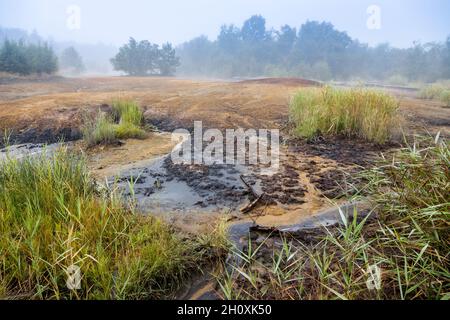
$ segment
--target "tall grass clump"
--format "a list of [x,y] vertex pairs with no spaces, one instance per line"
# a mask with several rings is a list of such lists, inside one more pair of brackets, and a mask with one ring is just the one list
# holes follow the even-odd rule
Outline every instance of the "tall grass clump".
[[139,106],[135,101],[129,100],[115,100],[112,105],[112,112],[115,119],[118,123],[127,123],[132,124],[138,127],[142,125],[143,121],[143,113]]
[[439,99],[441,93],[445,90],[444,86],[437,84],[430,84],[432,85],[428,85],[424,86],[420,89],[418,94],[419,98],[424,99]]
[[[342,222],[340,226],[306,232],[299,236],[286,234],[279,240],[269,237],[260,244],[249,243],[245,250],[235,250],[240,262],[232,265],[218,279],[224,298],[258,299],[450,299],[450,151],[448,143],[436,141],[421,141],[400,151],[393,159],[384,161],[374,168],[362,173],[369,183],[363,188],[372,206],[372,211],[364,218],[355,211],[353,216],[341,215]],[[369,272],[379,269],[379,282],[375,272]]]
[[[168,297],[193,270],[197,270],[209,256],[208,244],[203,240],[185,237],[159,220],[135,214],[133,206],[123,202],[123,198],[113,190],[100,191],[91,181],[84,159],[62,147],[51,154],[46,153],[15,159],[8,156],[0,162],[0,298],[7,299],[127,299]],[[66,283],[71,265],[80,268],[81,281],[79,290],[70,290]]]
[[344,135],[350,137],[358,137],[370,141],[378,143],[384,143],[390,139],[393,133],[394,128],[398,125],[398,103],[396,99],[389,95],[378,91],[362,89],[337,89],[330,87],[322,88],[309,88],[299,91],[294,97],[290,106],[290,116],[295,126],[295,133],[300,136],[310,139],[317,135]]
[[433,99],[440,100],[445,106],[449,107],[450,105],[450,86],[445,82],[441,82],[443,83],[438,83],[422,87],[419,92],[418,96],[422,99]]
[[87,119],[82,129],[82,132],[84,139],[88,146],[93,146],[99,144],[111,144],[119,139],[136,138],[142,138],[145,136],[145,132],[142,128],[143,120],[144,120],[143,113],[139,106],[136,102],[129,100],[115,100],[112,105],[112,110],[111,114],[107,114],[100,112],[97,115],[94,119]]
[[109,144],[114,143],[117,139],[116,128],[114,124],[108,115],[104,113],[100,113],[94,118],[86,118],[82,127],[81,130],[84,140],[88,146],[93,146],[101,143],[105,144]]
[[441,92],[440,96],[440,100],[446,107],[450,107],[450,89],[449,89]]

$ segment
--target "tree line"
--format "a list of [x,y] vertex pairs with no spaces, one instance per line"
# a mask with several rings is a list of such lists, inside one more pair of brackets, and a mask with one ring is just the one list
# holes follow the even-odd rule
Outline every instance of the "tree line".
[[[373,47],[352,38],[345,32],[337,30],[330,22],[307,21],[298,28],[287,25],[282,26],[279,30],[267,29],[265,17],[254,15],[245,21],[241,28],[234,25],[223,25],[216,39],[211,41],[205,36],[200,36],[184,43],[175,49],[169,42],[160,46],[146,40],[138,41],[132,38],[118,50],[117,54],[109,61],[115,70],[134,76],[161,75],[170,76],[177,73],[189,76],[234,77],[277,76],[286,76],[308,78],[320,80],[347,80],[356,79],[388,81],[399,84],[415,81],[432,82],[441,79],[450,79],[450,36],[443,42],[420,43],[416,42],[411,47],[403,49],[393,47],[387,43],[378,45]],[[0,71],[23,74],[38,73],[53,73],[59,69],[77,74],[85,70],[83,59],[73,47],[65,48],[57,58],[52,48],[35,31],[30,35],[19,29],[0,29]]]
[[58,67],[58,60],[52,48],[46,43],[40,44],[26,43],[23,41],[15,41],[5,40],[0,50],[0,71],[15,73],[22,75],[37,74],[42,74],[44,73],[51,74],[57,71]]
[[353,78],[399,81],[423,81],[427,82],[450,78],[450,37],[441,43],[415,43],[409,48],[403,49],[395,48],[386,43],[373,47],[353,39],[345,32],[337,30],[330,22],[307,21],[298,30],[294,27],[285,24],[278,30],[267,30],[265,18],[256,14],[244,22],[241,28],[231,25],[223,25],[216,40],[212,41],[205,36],[195,38],[183,44],[177,49],[181,59],[180,73],[187,75],[203,75],[220,77],[267,76],[293,76],[323,80],[338,79],[347,80]]
[[[75,48],[71,46],[63,50],[58,58],[55,54],[53,48],[45,42],[41,43],[40,41],[36,43],[23,40],[11,40],[5,39],[0,48],[0,71],[23,75],[47,73],[51,74],[61,69],[64,73],[75,74],[79,74],[85,70],[85,67],[82,58]],[[133,76],[161,75],[166,76],[171,76],[175,74],[176,70],[180,63],[175,51],[170,43],[164,44],[160,47],[145,40],[139,42],[132,38],[130,38],[129,42],[120,48],[116,56],[110,60],[115,70],[124,72]]]

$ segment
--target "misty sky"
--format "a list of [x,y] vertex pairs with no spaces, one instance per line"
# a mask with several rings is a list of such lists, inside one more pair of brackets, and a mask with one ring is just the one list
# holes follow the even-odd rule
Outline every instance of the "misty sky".
[[[312,1],[292,0],[127,0],[0,0],[0,26],[22,28],[29,31],[36,29],[40,35],[58,40],[72,40],[91,43],[100,42],[119,45],[125,42],[131,35],[139,40],[146,39],[156,43],[169,42],[178,44],[205,33],[212,40],[217,36],[220,25],[233,23],[239,26],[252,14],[262,14],[266,19],[268,28],[278,28],[283,24],[288,24],[297,28],[308,19],[331,22],[340,30],[347,31],[350,36],[373,45],[382,42],[389,42],[395,46],[408,47],[416,40],[423,42],[444,40],[450,33],[450,0],[318,0]],[[366,11],[370,5],[378,5],[381,10],[381,30],[371,30],[365,25],[369,16]],[[66,11],[69,5],[76,5],[81,9],[80,20],[80,29],[71,30],[67,26],[68,15]]]

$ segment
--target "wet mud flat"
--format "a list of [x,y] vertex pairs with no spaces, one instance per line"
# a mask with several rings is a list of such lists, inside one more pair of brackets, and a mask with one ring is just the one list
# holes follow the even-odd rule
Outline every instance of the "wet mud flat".
[[[186,163],[174,162],[169,154],[142,164],[138,167],[120,172],[114,180],[125,190],[125,195],[134,197],[142,211],[152,213],[156,211],[177,212],[221,212],[237,214],[242,213],[242,207],[254,201],[255,205],[248,210],[259,207],[300,205],[305,203],[304,197],[308,191],[307,181],[302,181],[301,173],[296,172],[296,168],[286,163],[288,159],[283,150],[279,153],[281,163],[276,170],[271,169],[270,164],[249,164],[249,152],[247,149],[245,164],[238,163],[230,164],[223,163],[205,164]],[[194,152],[192,147],[191,154],[193,160]]]
[[45,144],[43,143],[27,143],[23,144],[17,144],[5,147],[0,148],[0,161],[7,158],[7,157],[12,158],[19,159],[28,156],[38,155],[44,152],[50,154],[55,151],[63,145],[62,143]]
[[[297,246],[314,246],[329,232],[334,232],[343,223],[341,213],[350,221],[355,211],[357,212],[357,220],[360,221],[370,213],[369,219],[376,219],[376,213],[371,211],[370,202],[346,202],[346,198],[351,190],[347,188],[344,180],[354,177],[365,168],[373,167],[381,153],[387,154],[395,149],[398,145],[381,146],[356,140],[342,139],[323,139],[313,142],[308,142],[294,139],[286,141],[280,160],[280,171],[269,177],[261,176],[257,177],[257,183],[261,191],[273,196],[280,195],[282,201],[276,201],[276,206],[286,208],[282,216],[274,216],[269,219],[240,219],[230,223],[228,232],[230,240],[236,250],[246,253],[250,245],[253,249],[258,248],[255,259],[270,269],[273,262],[274,253],[282,251],[287,241],[294,251]],[[213,280],[206,276],[196,278],[182,297],[196,299],[203,299],[220,298],[219,289]],[[239,265],[239,258],[233,250],[228,256],[226,266]],[[290,215],[286,211],[294,211],[299,207],[298,214],[290,216],[287,220],[282,217]],[[330,202],[323,200],[328,197],[344,198],[340,201],[336,200]],[[365,183],[355,179],[346,183]],[[247,281],[242,281],[243,285],[248,285]],[[296,192],[291,191],[296,188]]]
[[248,195],[248,191],[240,181],[240,176],[247,170],[230,165],[214,165],[210,166],[198,165],[174,164],[168,155],[149,162],[146,166],[122,173],[118,179],[118,185],[124,188],[126,196],[134,196],[137,201],[139,208],[145,212],[163,211],[168,212],[177,212],[227,210],[232,211],[237,210]]
[[[106,177],[109,183],[117,183],[127,197],[133,197],[136,201],[139,209],[145,213],[227,213],[239,220],[257,217],[258,222],[266,226],[295,223],[331,206],[329,199],[345,198],[350,191],[348,186],[356,181],[345,181],[355,176],[361,170],[373,164],[381,153],[389,152],[394,146],[379,146],[355,140],[343,139],[319,139],[310,143],[299,139],[284,139],[280,148],[278,169],[268,174],[261,174],[264,165],[214,164],[213,165],[174,163],[171,158],[170,153],[175,145],[169,133],[153,133],[143,141],[129,140],[120,145],[107,148],[101,147],[92,151],[88,161],[95,178],[102,182]],[[8,148],[8,154],[15,157],[58,148],[59,144],[31,144],[14,145]],[[241,209],[258,199],[248,212],[242,213]],[[6,157],[6,148],[0,150],[0,157]],[[247,149],[247,161],[249,153]]]
[[393,142],[385,145],[380,145],[356,139],[351,139],[342,137],[326,138],[321,137],[312,141],[307,141],[295,138],[288,140],[288,154],[291,162],[295,163],[298,171],[304,172],[310,181],[320,192],[322,196],[332,199],[343,198],[350,195],[355,191],[354,187],[360,185],[364,182],[359,175],[360,172],[375,165],[381,155],[388,156],[397,149],[401,147],[401,144]]
[[6,136],[4,132],[0,133],[0,148],[4,148],[7,141],[11,145],[28,145],[32,147],[34,145],[41,146],[45,144],[52,144],[57,143],[63,141],[75,141],[81,139],[82,135],[80,130],[76,128],[66,127],[64,128],[58,128],[56,129],[50,128],[39,130],[35,128],[31,128],[17,131],[15,130],[8,132]]
[[286,138],[280,147],[279,168],[271,173],[261,174],[264,165],[190,164],[174,163],[169,154],[140,163],[131,169],[119,170],[108,178],[110,182],[115,181],[124,192],[124,196],[135,199],[140,211],[146,214],[153,214],[167,219],[183,230],[197,232],[218,219],[225,218],[231,225],[240,224],[241,234],[247,232],[250,226],[274,227],[295,225],[312,217],[322,211],[344,203],[354,189],[354,183],[364,183],[358,179],[358,172],[374,164],[379,155],[390,151],[393,146],[384,147],[349,139],[320,140],[312,142]]

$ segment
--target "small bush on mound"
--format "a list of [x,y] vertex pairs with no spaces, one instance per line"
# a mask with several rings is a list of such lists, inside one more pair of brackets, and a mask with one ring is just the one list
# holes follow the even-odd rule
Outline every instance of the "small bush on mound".
[[106,144],[110,144],[117,141],[117,136],[115,126],[111,119],[104,113],[100,113],[93,119],[86,118],[81,130],[83,137],[85,141],[88,146],[93,146],[102,143]]
[[131,124],[127,123],[122,123],[120,124],[115,126],[115,133],[117,138],[120,139],[134,138],[138,139],[142,139],[145,135],[145,131],[142,129]]
[[141,126],[143,121],[143,114],[140,108],[137,103],[131,100],[115,100],[112,105],[112,112],[115,120],[120,123],[124,123],[131,124],[137,126]]
[[440,95],[444,89],[444,87],[436,84],[432,85],[429,85],[421,88],[418,94],[420,99],[439,99]]
[[145,132],[141,127],[143,120],[143,113],[139,106],[134,101],[126,100],[117,100],[113,102],[112,115],[107,115],[103,113],[99,112],[95,119],[91,120],[86,120],[82,130],[84,139],[88,146],[93,146],[99,144],[109,144],[113,143],[119,139],[136,138],[141,138],[145,137]]
[[323,88],[312,88],[304,89],[297,93],[293,99],[290,106],[290,116],[295,125],[295,133],[300,136],[307,138],[311,138],[319,134],[328,135],[343,135],[351,137],[356,136],[377,143],[384,143],[391,137],[393,130],[398,124],[398,102],[391,96],[378,91],[359,89],[336,89],[329,87]]
[[[375,212],[363,219],[342,217],[343,223],[341,227],[324,229],[322,234],[306,233],[302,240],[286,237],[279,246],[275,246],[272,255],[262,254],[263,250],[274,247],[275,240],[270,245],[250,243],[245,251],[235,251],[242,263],[231,268],[218,278],[224,298],[257,299],[444,299],[450,299],[450,230],[449,226],[450,212],[450,150],[447,142],[435,143],[423,140],[424,145],[417,144],[400,151],[391,161],[387,160],[363,174],[368,182],[363,191],[369,197]],[[380,282],[376,281],[376,269],[380,270]]]
[[[204,238],[200,239],[183,237],[174,230],[157,219],[136,215],[132,206],[125,206],[118,194],[110,190],[104,193],[97,190],[91,182],[84,159],[63,148],[54,153],[30,156],[17,160],[8,157],[0,163],[0,298],[55,299],[118,299],[157,298],[166,297],[194,270],[206,259],[210,258],[210,248]],[[81,272],[81,290],[69,290],[66,284],[68,268],[73,265],[79,267]]]
[[423,87],[419,92],[419,98],[426,99],[433,99],[440,100],[444,105],[445,106],[450,107],[450,87],[447,81],[440,81],[440,82],[430,85]]
[[449,89],[441,92],[440,96],[440,100],[443,102],[446,107],[450,107],[450,89]]

